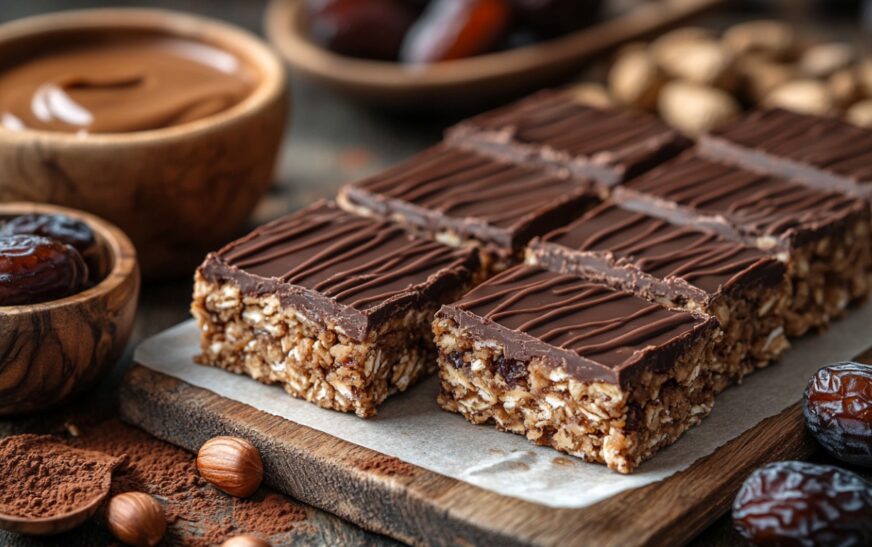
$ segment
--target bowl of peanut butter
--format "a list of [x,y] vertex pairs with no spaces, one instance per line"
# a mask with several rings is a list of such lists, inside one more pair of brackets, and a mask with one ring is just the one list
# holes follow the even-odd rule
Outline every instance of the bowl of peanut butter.
[[234,236],[270,185],[289,111],[286,76],[280,60],[260,39],[237,27],[197,16],[153,9],[101,9],[64,12],[24,19],[0,26],[0,202],[24,200],[64,205],[97,214],[121,227],[135,243],[145,276],[162,277],[188,272],[204,253]]

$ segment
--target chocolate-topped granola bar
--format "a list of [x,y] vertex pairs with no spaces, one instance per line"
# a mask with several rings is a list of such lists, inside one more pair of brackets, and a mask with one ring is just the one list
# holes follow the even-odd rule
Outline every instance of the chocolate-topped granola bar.
[[507,106],[469,119],[448,130],[445,139],[450,145],[478,150],[513,162],[544,166],[582,179],[594,181],[602,195],[607,194],[607,189],[668,159],[690,146],[691,142],[653,115],[629,110],[604,110],[585,105],[574,99],[570,91],[544,91]]
[[470,288],[479,272],[478,256],[472,249],[457,249],[411,235],[394,225],[352,215],[327,202],[321,202],[265,225],[207,257],[196,273],[192,310],[202,332],[202,362],[252,377],[264,383],[280,383],[290,394],[327,408],[370,416],[389,394],[404,390],[435,367],[435,352],[430,323],[440,304],[454,300]]
[[713,349],[721,334],[714,318],[669,309],[626,293],[572,276],[522,264],[506,270],[481,285],[456,302],[442,307],[434,321],[441,382],[440,405],[449,411],[458,412],[473,423],[494,422],[499,429],[525,435],[534,442],[589,460],[603,463],[620,472],[630,472],[659,449],[675,441],[686,429],[699,422],[711,409],[715,392],[711,370],[717,364]]
[[714,158],[750,169],[782,176],[830,191],[837,191],[872,199],[872,130],[856,126],[835,117],[821,117],[797,113],[781,109],[756,111],[712,134],[701,137],[700,152]]
[[723,342],[718,349],[718,389],[722,389],[756,368],[778,358],[789,345],[784,332],[784,315],[789,303],[790,293],[785,264],[758,249],[691,226],[672,224],[666,220],[626,209],[613,202],[606,202],[572,223],[535,240],[530,246],[528,261],[557,272],[575,274],[665,305],[716,316],[724,332]]
[[483,250],[482,257],[491,271],[497,271],[522,258],[524,245],[533,237],[544,233],[573,219],[597,201],[589,192],[589,185],[535,168],[499,161],[478,153],[438,145],[383,173],[360,182],[348,184],[341,189],[338,201],[345,208],[358,214],[393,220],[406,227],[453,246],[474,245]]
[[742,241],[772,253],[787,263],[792,289],[792,302],[787,314],[786,329],[789,335],[801,335],[811,328],[826,326],[830,320],[843,314],[849,304],[866,298],[872,283],[872,245],[870,241],[870,214],[868,205],[861,199],[819,189],[785,179],[706,159],[693,150],[615,189],[614,198],[627,208],[663,218],[675,223],[703,226],[735,241]]

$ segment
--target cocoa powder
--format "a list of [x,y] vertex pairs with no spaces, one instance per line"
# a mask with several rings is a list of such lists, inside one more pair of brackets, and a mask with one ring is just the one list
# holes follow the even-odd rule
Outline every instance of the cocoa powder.
[[52,436],[28,435],[19,435],[0,439],[0,514],[33,519],[61,516],[87,506],[109,490],[112,471],[123,462],[123,458],[109,456],[103,453],[72,448]]

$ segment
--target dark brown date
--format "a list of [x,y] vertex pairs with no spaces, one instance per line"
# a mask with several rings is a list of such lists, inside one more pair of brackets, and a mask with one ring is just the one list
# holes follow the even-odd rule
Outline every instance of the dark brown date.
[[803,412],[808,429],[817,440],[833,457],[852,464],[863,466],[872,467],[872,366],[858,363],[844,362],[821,368],[811,379],[805,391],[803,402]]
[[758,546],[861,546],[872,545],[872,485],[857,474],[834,467],[794,461],[771,463],[755,471],[746,479],[735,499],[732,510],[734,523],[738,532]]
[[85,288],[88,278],[88,269],[81,255],[74,247],[56,240],[34,235],[9,235],[0,237],[0,305],[5,306],[12,305],[33,304],[61,298],[77,293]]
[[493,50],[505,36],[510,26],[512,12],[511,7],[506,0],[433,0],[406,36],[402,46],[400,57],[403,62],[411,64],[425,64],[474,56]]
[[540,34],[547,36],[556,36],[580,29],[593,23],[598,16],[602,5],[602,0],[512,0],[513,5],[517,11],[520,21]]
[[57,240],[75,247],[82,255],[88,254],[96,244],[94,234],[88,225],[83,222],[61,214],[27,214],[12,218],[0,226],[0,236],[23,234],[38,235]]
[[307,7],[310,37],[317,43],[331,50],[341,54],[355,57],[394,61],[398,59],[401,45],[405,36],[418,14],[417,8],[402,0],[307,0]]

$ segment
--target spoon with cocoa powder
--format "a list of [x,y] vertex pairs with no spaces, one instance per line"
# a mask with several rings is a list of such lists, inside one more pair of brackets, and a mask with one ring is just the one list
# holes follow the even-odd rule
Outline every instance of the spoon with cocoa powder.
[[17,435],[0,439],[0,528],[17,533],[36,535],[49,535],[63,532],[74,528],[93,516],[110,491],[112,471],[124,462],[124,458],[114,457],[100,452],[71,448],[51,436],[31,435]]

